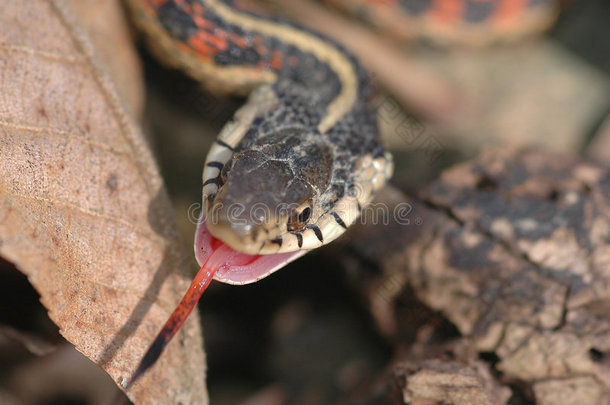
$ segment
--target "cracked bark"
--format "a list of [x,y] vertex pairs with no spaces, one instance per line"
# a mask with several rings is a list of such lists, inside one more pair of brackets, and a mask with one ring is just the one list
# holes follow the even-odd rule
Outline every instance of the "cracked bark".
[[[477,352],[493,356],[496,360],[490,363],[496,383],[510,386],[514,397],[520,395],[518,386],[526,388],[537,404],[610,403],[610,378],[608,374],[610,342],[610,224],[610,173],[605,167],[576,158],[538,150],[487,150],[475,160],[449,169],[416,198],[408,197],[395,190],[387,190],[377,199],[391,208],[406,201],[413,207],[410,225],[391,224],[387,227],[361,226],[352,233],[349,245],[373,262],[381,262],[381,272],[360,281],[353,280],[365,294],[380,330],[397,344],[397,353],[406,352],[406,356],[397,357],[397,363],[414,362],[420,366],[439,358],[440,348],[455,337],[421,332],[443,319],[456,327],[462,340],[472,347],[472,354],[446,360],[442,368],[456,361],[467,370],[476,360]],[[415,298],[426,306],[431,315],[417,323],[407,315]],[[442,396],[449,386],[436,387],[436,400],[461,404],[460,387],[454,386],[456,395]],[[487,398],[485,403],[501,403],[505,401],[481,385],[471,400]],[[405,403],[415,403],[429,397],[414,396],[418,388],[404,389]],[[457,380],[446,376],[442,381],[450,386]],[[414,354],[414,347],[429,357]],[[431,373],[446,373],[440,369]]]

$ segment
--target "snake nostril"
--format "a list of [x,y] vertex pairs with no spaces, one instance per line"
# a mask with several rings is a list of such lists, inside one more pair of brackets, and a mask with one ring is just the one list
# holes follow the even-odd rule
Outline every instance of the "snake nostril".
[[298,221],[301,222],[307,222],[310,217],[311,211],[312,210],[308,207],[306,207],[298,216]]
[[300,213],[295,209],[288,219],[287,227],[287,231],[291,232],[304,230],[306,226],[309,219],[311,215],[311,207],[305,207]]

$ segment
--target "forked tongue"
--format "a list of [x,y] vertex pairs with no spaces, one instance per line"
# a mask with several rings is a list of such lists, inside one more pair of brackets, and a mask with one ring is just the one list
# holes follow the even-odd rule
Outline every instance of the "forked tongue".
[[236,251],[210,234],[204,221],[199,221],[197,228],[195,243],[196,258],[201,267],[182,299],[144,355],[137,368],[125,387],[125,391],[129,390],[138,379],[150,368],[154,365],[167,345],[184,323],[213,279],[232,284],[245,284],[254,282],[263,278],[304,254],[307,250],[287,253],[268,255],[250,255]]
[[184,323],[189,315],[197,304],[202,294],[206,290],[213,278],[219,266],[216,259],[218,255],[212,254],[207,262],[202,265],[185,294],[178,305],[168,319],[159,333],[144,355],[137,368],[125,387],[127,392],[133,385],[148,369],[154,365],[167,345]]
[[239,252],[234,250],[212,235],[208,230],[204,221],[200,220],[198,224],[195,239],[195,254],[197,262],[201,265],[207,261],[210,255],[216,256],[221,250],[224,255],[224,264],[223,262],[213,278],[224,283],[241,285],[256,282],[278,270],[290,262],[298,258],[309,251],[305,249],[293,252],[261,255],[252,255]]

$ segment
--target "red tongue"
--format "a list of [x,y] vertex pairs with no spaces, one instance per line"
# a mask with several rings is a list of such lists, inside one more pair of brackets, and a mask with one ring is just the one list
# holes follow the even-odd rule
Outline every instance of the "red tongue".
[[154,365],[168,343],[181,327],[211,281],[212,276],[219,281],[232,284],[246,284],[260,280],[308,251],[303,250],[296,252],[268,255],[250,255],[235,251],[223,242],[213,237],[208,230],[204,222],[200,221],[197,228],[195,240],[195,252],[197,261],[201,267],[180,303],[169,318],[143,357],[136,370],[128,382],[125,389],[128,390],[148,369]]
[[210,234],[204,221],[200,220],[198,224],[195,239],[195,255],[198,263],[201,265],[206,262],[209,268],[219,267],[214,277],[215,280],[231,284],[246,284],[258,281],[274,272],[290,262],[305,254],[308,250],[302,250],[295,252],[283,253],[267,255],[251,255],[239,252],[234,250],[223,242]]

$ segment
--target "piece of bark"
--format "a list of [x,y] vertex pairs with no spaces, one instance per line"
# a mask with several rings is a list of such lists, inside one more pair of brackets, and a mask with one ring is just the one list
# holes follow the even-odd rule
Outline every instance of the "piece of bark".
[[[476,162],[451,169],[429,189],[428,200],[451,213],[458,223],[441,231],[443,236],[425,255],[421,263],[426,269],[437,268],[436,273],[420,278],[420,282],[445,285],[444,294],[461,298],[449,305],[432,297],[432,290],[422,291],[432,305],[442,309],[464,333],[476,337],[475,344],[482,350],[493,350],[500,358],[497,368],[510,376],[532,382],[536,394],[553,393],[555,399],[538,397],[539,403],[569,403],[579,392],[581,403],[595,403],[607,399],[610,386],[604,355],[610,348],[609,320],[606,313],[610,303],[610,212],[610,173],[600,166],[573,158],[541,152],[494,151],[482,155]],[[565,396],[542,387],[559,380],[572,380],[565,387]],[[596,386],[596,390],[575,386],[579,383]],[[592,379],[574,379],[585,375]]]
[[[401,318],[396,312],[397,300],[409,301],[408,317],[417,313],[411,309],[418,304],[406,297],[405,287],[408,283],[408,273],[404,272],[405,262],[405,251],[415,243],[425,245],[434,236],[430,230],[446,219],[443,213],[428,208],[420,201],[404,194],[388,184],[377,193],[373,202],[365,206],[357,225],[352,226],[342,238],[328,249],[347,250],[347,255],[337,252],[347,273],[348,278],[365,297],[378,328],[388,339],[394,340],[395,336],[403,333],[398,323]],[[366,263],[382,264],[382,274],[369,270]],[[428,319],[429,314],[423,316]]]
[[398,364],[395,369],[395,376],[403,387],[403,403],[411,405],[431,405],[440,403],[450,405],[482,405],[503,404],[510,397],[509,389],[500,386],[493,378],[487,369],[486,365],[481,362],[473,365],[468,365],[455,361],[428,360],[416,365],[412,364]]
[[[372,262],[381,262],[381,273],[369,279],[366,293],[374,314],[381,312],[393,325],[394,334],[414,325],[398,323],[400,312],[409,309],[400,307],[400,297],[410,288],[423,303],[444,315],[481,352],[493,353],[499,360],[494,364],[505,380],[522,381],[530,385],[538,403],[602,403],[609,400],[610,384],[607,356],[610,351],[610,287],[610,173],[606,168],[578,158],[541,151],[507,149],[487,151],[473,161],[449,169],[423,192],[420,200],[410,199],[412,205],[423,205],[421,227],[394,227],[381,242],[370,242],[366,251],[355,239],[351,242]],[[375,311],[375,305],[383,297],[389,298],[383,311]],[[406,241],[402,249],[384,241],[391,239]],[[372,232],[369,226],[358,233]],[[394,204],[402,200],[394,195]]]
[[[61,334],[120,383],[130,376],[148,346],[187,288],[193,269],[176,233],[172,210],[154,159],[138,128],[123,106],[112,81],[99,64],[96,50],[63,0],[9,2],[0,14],[0,71],[2,76],[0,124],[0,254],[23,271],[39,293],[51,319],[60,327]],[[193,315],[157,364],[128,395],[137,403],[206,403],[205,364],[198,318]]]

